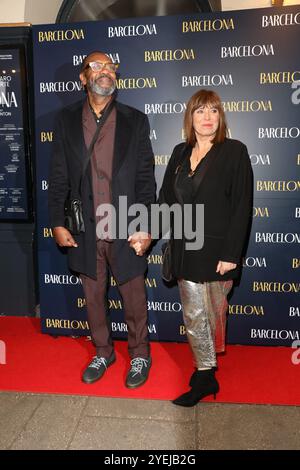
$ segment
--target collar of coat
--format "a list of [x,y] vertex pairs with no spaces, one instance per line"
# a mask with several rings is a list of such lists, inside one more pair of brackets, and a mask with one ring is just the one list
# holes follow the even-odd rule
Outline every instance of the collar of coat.
[[[134,131],[132,117],[135,110],[132,108],[116,101],[115,100],[116,114],[116,126],[114,146],[113,175],[117,173],[121,166],[126,155],[126,151],[128,147],[130,139]],[[83,161],[86,156],[87,150],[84,140],[82,117],[82,110],[85,100],[81,100],[65,108],[62,112],[62,118],[65,131],[70,137],[69,141],[72,141],[72,151],[75,157]]]

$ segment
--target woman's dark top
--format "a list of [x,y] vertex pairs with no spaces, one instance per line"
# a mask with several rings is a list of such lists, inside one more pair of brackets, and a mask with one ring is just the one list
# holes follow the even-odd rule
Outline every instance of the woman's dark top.
[[184,203],[188,204],[193,202],[193,198],[197,190],[196,178],[194,178],[200,170],[203,165],[210,157],[210,156],[216,152],[216,146],[214,145],[207,153],[203,159],[199,163],[193,171],[191,169],[190,158],[185,158],[181,166],[176,183],[177,189],[181,194],[182,200],[183,198]]

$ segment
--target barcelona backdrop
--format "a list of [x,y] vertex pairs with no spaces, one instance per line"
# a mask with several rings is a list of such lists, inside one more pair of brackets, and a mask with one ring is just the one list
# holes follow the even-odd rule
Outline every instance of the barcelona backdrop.
[[[42,325],[43,332],[58,335],[88,335],[84,295],[79,278],[68,271],[65,254],[54,243],[48,220],[47,198],[49,161],[55,136],[53,131],[56,112],[61,108],[84,97],[78,75],[83,58],[92,50],[100,50],[109,54],[113,60],[120,63],[118,82],[118,100],[141,110],[147,114],[151,127],[151,139],[155,156],[157,188],[160,188],[164,172],[173,147],[184,139],[182,128],[183,116],[188,99],[200,88],[214,89],[221,97],[232,137],[247,144],[255,176],[253,218],[252,228],[240,285],[236,287],[230,301],[227,339],[229,343],[289,346],[300,337],[299,321],[300,313],[299,290],[300,255],[299,251],[300,189],[300,81],[299,47],[300,17],[299,7],[286,7],[279,9],[264,9],[222,13],[124,19],[109,21],[34,26],[34,47],[38,221],[39,270]],[[149,331],[151,340],[186,341],[177,286],[170,288],[160,278],[161,262],[159,242],[148,257],[149,269],[145,280],[148,293]],[[111,276],[109,299],[113,335],[117,338],[127,337],[122,308],[114,281]]]

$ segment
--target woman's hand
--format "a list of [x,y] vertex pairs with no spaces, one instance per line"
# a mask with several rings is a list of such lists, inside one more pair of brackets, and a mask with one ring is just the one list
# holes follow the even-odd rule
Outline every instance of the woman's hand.
[[236,268],[237,266],[237,264],[228,262],[220,261],[219,260],[217,267],[216,272],[220,274],[221,275],[223,275],[229,271],[230,271]]
[[151,243],[151,235],[145,232],[135,232],[133,235],[129,236],[128,241],[130,245],[130,247],[134,249],[137,256],[143,256],[144,254],[148,249]]

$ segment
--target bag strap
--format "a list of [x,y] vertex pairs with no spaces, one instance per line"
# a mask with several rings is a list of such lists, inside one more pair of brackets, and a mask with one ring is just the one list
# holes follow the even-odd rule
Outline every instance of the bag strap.
[[175,171],[175,177],[173,183],[173,187],[175,194],[177,198],[180,203],[183,203],[181,196],[178,190],[177,189],[177,184],[180,172],[181,172],[183,163],[185,161],[188,150],[188,147],[186,143],[183,147],[182,151],[180,153],[180,157],[178,160]]
[[82,176],[81,174],[79,189],[81,195],[81,191],[82,181],[90,160],[91,156],[93,152],[94,146],[99,136],[100,132],[115,104],[115,100],[113,99],[112,99],[107,107],[104,112],[101,118],[94,135],[92,140],[87,151],[86,158],[83,163]]

